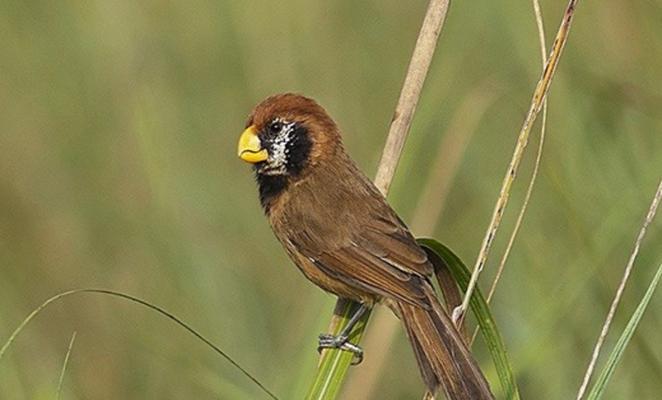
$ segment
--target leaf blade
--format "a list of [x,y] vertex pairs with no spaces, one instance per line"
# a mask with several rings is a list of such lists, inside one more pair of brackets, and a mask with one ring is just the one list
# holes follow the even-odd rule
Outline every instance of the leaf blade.
[[642,299],[635,310],[618,340],[597,380],[593,386],[588,396],[588,400],[597,400],[601,398],[614,372],[617,365],[620,360],[642,317],[662,276],[662,264],[660,264]]
[[[470,306],[478,322],[482,334],[492,357],[502,389],[506,399],[513,400],[519,400],[520,396],[503,340],[497,328],[496,323],[490,312],[484,297],[480,291],[476,290],[472,295],[470,302]],[[433,239],[425,238],[418,238],[418,243],[436,254],[443,260],[458,284],[463,291],[466,291],[470,279],[471,273],[460,259],[448,247]]]

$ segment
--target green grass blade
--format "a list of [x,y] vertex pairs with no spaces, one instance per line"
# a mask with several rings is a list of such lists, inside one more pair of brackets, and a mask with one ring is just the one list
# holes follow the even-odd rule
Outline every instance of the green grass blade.
[[616,367],[622,356],[639,323],[662,276],[662,263],[658,268],[656,273],[653,279],[650,283],[641,301],[635,310],[624,330],[611,353],[602,371],[590,392],[588,396],[588,400],[596,400],[601,398],[614,372]]
[[[353,354],[347,351],[336,349],[330,349],[325,351],[321,359],[317,373],[308,393],[305,398],[308,400],[329,400],[336,399],[339,394],[346,375],[353,359]],[[332,333],[337,334],[346,326],[349,320],[360,304],[355,302],[345,301],[335,311],[341,317],[340,322],[334,328]],[[366,312],[355,326],[350,337],[350,343],[358,344],[364,331],[370,313]]]
[[[506,399],[516,400],[520,399],[518,388],[514,378],[510,362],[505,347],[504,343],[484,297],[480,291],[476,290],[473,294],[470,301],[470,306],[474,314],[479,325],[480,330],[492,357],[503,392]],[[463,291],[466,291],[471,276],[470,272],[461,260],[446,246],[433,239],[422,238],[418,240],[419,245],[424,246],[439,256],[446,264],[456,281]]]
[[0,362],[3,356],[19,335],[31,321],[51,304],[66,297],[83,293],[89,293],[105,295],[120,298],[141,305],[158,313],[172,321],[187,331],[214,351],[228,362],[262,390],[267,395],[274,400],[279,400],[279,398],[250,373],[218,346],[187,323],[178,317],[166,310],[156,305],[144,300],[128,294],[106,289],[85,288],[83,289],[75,289],[59,293],[49,298],[31,312],[18,326],[0,348]]

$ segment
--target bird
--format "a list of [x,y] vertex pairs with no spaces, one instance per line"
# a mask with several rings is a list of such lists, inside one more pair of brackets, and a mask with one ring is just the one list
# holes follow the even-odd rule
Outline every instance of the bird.
[[305,277],[324,290],[339,297],[359,302],[361,306],[350,319],[348,326],[337,335],[320,334],[320,348],[338,348],[362,355],[361,348],[347,341],[353,326],[367,310],[380,303],[389,307],[401,320],[413,349],[423,381],[431,395],[443,391],[448,399],[493,399],[488,383],[460,334],[437,297],[431,281],[433,267],[423,249],[419,247],[410,231],[369,178],[362,172],[345,150],[339,128],[323,107],[312,99],[296,93],[284,93],[269,96],[253,108],[238,141],[238,156],[253,167],[258,188],[260,203],[274,233],[288,255]]

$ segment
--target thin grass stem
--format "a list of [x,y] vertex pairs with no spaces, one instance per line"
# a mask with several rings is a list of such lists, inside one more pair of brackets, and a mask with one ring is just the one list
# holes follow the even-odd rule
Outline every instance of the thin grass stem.
[[[506,262],[509,256],[522,223],[527,208],[529,203],[538,174],[545,140],[547,115],[547,98],[543,103],[540,138],[533,170],[531,176],[524,199],[511,234],[505,251],[500,261],[496,274],[490,287],[486,301],[489,305],[505,268]],[[547,60],[546,59],[547,50],[545,43],[545,36],[544,25],[539,0],[532,0],[538,33],[543,68]],[[470,346],[474,342],[478,332],[478,327],[476,327],[470,341]]]
[[634,262],[639,252],[640,247],[648,227],[653,220],[657,211],[658,206],[662,197],[662,181],[661,179],[646,216],[637,236],[634,247],[629,258],[622,277],[601,330],[600,334],[594,347],[590,361],[586,371],[581,385],[578,391],[576,399],[581,400],[585,393],[592,375],[604,341],[608,333],[616,310],[619,304],[626,284],[633,268]]
[[10,346],[29,323],[38,315],[51,304],[63,298],[82,293],[93,293],[114,296],[142,305],[168,318],[197,338],[237,369],[271,398],[275,400],[279,400],[277,396],[267,388],[257,379],[224,351],[188,324],[170,312],[158,306],[136,297],[127,294],[106,289],[85,288],[66,291],[55,295],[45,301],[31,312],[12,333],[0,349],[0,361]]
[[59,377],[58,382],[56,394],[56,400],[60,400],[64,379],[75,340],[77,335],[77,331],[74,331],[71,337],[65,356]]
[[511,189],[524,153],[533,124],[542,107],[550,86],[567,40],[576,6],[579,0],[570,0],[566,9],[545,67],[533,93],[531,104],[520,132],[513,155],[503,180],[499,196],[495,205],[490,223],[487,229],[476,261],[473,270],[471,279],[462,304],[454,310],[452,316],[457,326],[461,325],[472,294],[478,281],[479,276],[483,269],[507,205]]

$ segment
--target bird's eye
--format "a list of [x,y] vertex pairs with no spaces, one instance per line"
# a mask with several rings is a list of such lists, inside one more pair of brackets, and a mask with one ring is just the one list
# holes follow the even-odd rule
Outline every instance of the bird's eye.
[[282,128],[282,123],[279,121],[274,121],[270,123],[269,128],[269,132],[273,134],[276,134],[280,132]]

